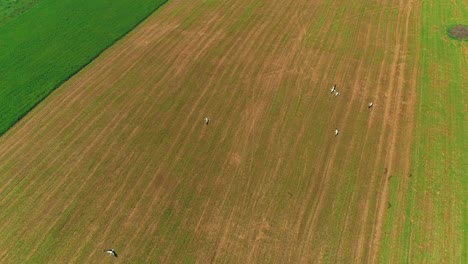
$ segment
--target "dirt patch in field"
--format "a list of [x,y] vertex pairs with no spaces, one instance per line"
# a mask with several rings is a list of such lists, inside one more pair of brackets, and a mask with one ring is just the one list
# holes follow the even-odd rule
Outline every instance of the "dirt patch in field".
[[458,25],[451,27],[448,31],[449,36],[453,38],[464,40],[467,40],[468,38],[468,26],[462,25]]

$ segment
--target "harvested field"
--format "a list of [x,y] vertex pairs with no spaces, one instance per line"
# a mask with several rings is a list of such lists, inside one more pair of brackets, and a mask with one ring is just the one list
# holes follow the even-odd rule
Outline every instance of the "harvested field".
[[[398,203],[389,206],[389,185],[393,178],[411,173],[410,168],[418,73],[421,6],[416,2],[397,0],[380,1],[264,1],[242,0],[236,1],[172,0],[125,38],[53,93],[0,139],[0,207],[0,259],[9,263],[109,263],[115,260],[102,251],[114,247],[123,263],[178,263],[182,262],[263,263],[374,263],[378,261],[384,235],[384,220],[389,210],[400,210]],[[328,91],[335,83],[341,95],[335,97]],[[395,199],[403,200],[406,192],[398,192]],[[204,122],[204,116],[211,118],[208,126]],[[334,137],[334,128],[339,128],[340,134]],[[367,106],[371,100],[375,104],[371,110]]]

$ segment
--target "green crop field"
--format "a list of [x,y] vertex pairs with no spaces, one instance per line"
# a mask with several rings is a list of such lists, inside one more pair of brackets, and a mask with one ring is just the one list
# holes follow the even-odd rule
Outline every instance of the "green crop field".
[[[43,0],[26,13],[0,27],[0,136],[39,102],[63,82],[100,54],[103,50],[115,42],[167,0],[117,0],[113,1],[99,0],[80,1],[70,0],[59,1],[51,0]],[[27,7],[29,2],[25,1],[11,7],[17,10]],[[3,12],[10,10],[5,7],[0,7]]]
[[[468,82],[468,41],[456,40],[447,36],[447,29],[451,26],[468,22],[468,8],[465,1],[459,0],[448,2],[431,0],[424,2],[422,9],[420,50],[421,55],[415,128],[416,126],[415,140],[412,146],[412,166],[410,174],[395,178],[390,199],[400,210],[389,210],[386,229],[385,245],[382,250],[381,261],[388,263],[467,263],[468,231],[467,191],[468,183],[468,162],[467,158],[468,150],[468,96],[467,92]],[[400,192],[406,193],[405,199],[396,199],[394,194]]]

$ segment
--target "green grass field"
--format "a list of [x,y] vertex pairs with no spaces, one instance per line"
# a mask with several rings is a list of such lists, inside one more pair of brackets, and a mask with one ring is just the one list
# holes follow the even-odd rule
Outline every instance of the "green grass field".
[[[72,0],[57,1],[50,0],[44,0],[33,8],[16,19],[0,27],[0,101],[0,136],[6,131],[52,91],[62,83],[99,55],[102,51],[111,45],[139,23],[167,0],[116,0],[111,2],[104,0],[76,1]],[[20,2],[14,10],[19,10],[27,6],[27,2]],[[8,8],[1,8],[5,13]]]
[[[447,29],[450,25],[466,23],[468,16],[466,1],[459,0],[450,2],[433,1],[424,1],[422,11],[420,51],[421,55],[418,91],[418,107],[416,113],[416,132],[413,146],[412,167],[410,174],[401,176],[406,179],[396,177],[396,181],[392,184],[391,201],[396,205],[402,205],[398,212],[390,210],[387,219],[385,245],[382,250],[381,261],[387,263],[467,263],[468,232],[467,192],[468,152],[467,139],[468,132],[467,114],[468,60],[468,42],[453,39],[447,36]],[[399,201],[395,199],[395,192],[407,192],[405,199]],[[392,230],[398,230],[397,240],[392,240]],[[404,224],[397,227],[399,221]]]

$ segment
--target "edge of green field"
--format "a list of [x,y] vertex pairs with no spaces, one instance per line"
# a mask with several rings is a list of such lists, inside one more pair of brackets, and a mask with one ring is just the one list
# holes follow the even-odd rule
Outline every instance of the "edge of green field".
[[89,0],[83,1],[65,0],[61,1],[43,0],[25,13],[12,20],[0,27],[0,99],[0,137],[54,90],[97,57],[105,50],[133,29],[168,0],[115,0],[111,2],[103,0]]
[[[380,263],[467,263],[467,234],[468,228],[466,198],[467,180],[466,176],[467,168],[467,101],[466,88],[468,84],[466,76],[468,72],[468,42],[450,38],[447,33],[449,25],[462,24],[468,20],[468,10],[461,0],[449,2],[431,0],[423,2],[421,19],[420,64],[420,73],[418,81],[418,99],[416,111],[415,137],[412,149],[412,158],[411,173],[407,186],[403,186],[401,179],[390,183],[389,201],[396,201],[397,192],[406,192],[404,203],[400,209],[405,212],[388,211],[384,231],[384,237],[380,257]],[[390,237],[392,230],[399,230],[396,244]],[[401,228],[396,227],[398,217],[404,223]]]

